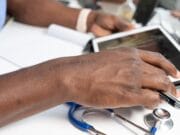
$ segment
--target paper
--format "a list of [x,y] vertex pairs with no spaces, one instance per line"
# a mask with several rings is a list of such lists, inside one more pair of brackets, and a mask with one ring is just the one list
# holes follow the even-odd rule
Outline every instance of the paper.
[[68,56],[73,56],[82,54],[82,52],[83,48],[79,46],[74,43],[55,38],[47,34],[47,29],[44,28],[34,27],[15,22],[10,22],[0,33],[0,56],[2,56],[15,63],[23,67],[30,66],[51,59]]
[[5,74],[5,73],[14,71],[20,69],[15,65],[14,65],[3,58],[0,57],[0,63],[1,67],[0,70],[0,74]]
[[63,27],[59,25],[52,24],[48,29],[48,34],[55,37],[61,39],[59,40],[64,40],[64,41],[73,43],[79,45],[79,46],[84,48],[87,44],[93,37],[91,34],[88,34],[80,32],[74,30],[69,28]]

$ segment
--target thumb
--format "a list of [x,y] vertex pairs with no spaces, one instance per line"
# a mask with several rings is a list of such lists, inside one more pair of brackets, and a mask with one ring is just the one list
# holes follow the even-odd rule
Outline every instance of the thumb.
[[91,28],[90,27],[90,32],[92,32],[96,37],[100,37],[105,36],[112,34],[111,31],[107,30],[96,24],[93,24]]
[[126,31],[134,29],[136,27],[134,25],[127,21],[122,19],[118,19],[116,22],[116,28],[120,31]]
[[172,13],[171,14],[175,17],[180,18],[180,11],[175,10],[170,12]]

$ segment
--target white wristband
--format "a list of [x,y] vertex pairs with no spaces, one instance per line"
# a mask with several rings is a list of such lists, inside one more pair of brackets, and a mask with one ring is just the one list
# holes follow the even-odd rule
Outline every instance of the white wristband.
[[87,20],[89,15],[92,10],[88,9],[82,9],[79,14],[77,21],[76,30],[80,32],[84,32],[83,33],[87,32]]

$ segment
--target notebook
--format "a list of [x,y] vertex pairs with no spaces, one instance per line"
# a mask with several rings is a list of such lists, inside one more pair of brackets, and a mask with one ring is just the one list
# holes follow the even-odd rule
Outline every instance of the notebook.
[[0,56],[3,57],[19,66],[18,68],[21,67],[25,67],[29,66],[52,59],[62,57],[81,55],[83,50],[82,46],[78,45],[72,41],[65,40],[60,37],[55,37],[48,34],[48,29],[46,28],[34,27],[27,25],[11,20],[7,24],[0,33]]

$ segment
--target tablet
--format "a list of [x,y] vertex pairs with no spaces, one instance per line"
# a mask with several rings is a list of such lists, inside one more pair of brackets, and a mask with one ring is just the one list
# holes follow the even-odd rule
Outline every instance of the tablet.
[[118,33],[108,36],[98,38],[93,40],[93,48],[94,52],[97,52],[105,50],[116,49],[122,47],[135,47],[140,49],[147,50],[155,52],[159,52],[172,62],[180,71],[180,45],[165,31],[162,27],[158,26],[147,26],[145,27],[136,29],[131,31]]

